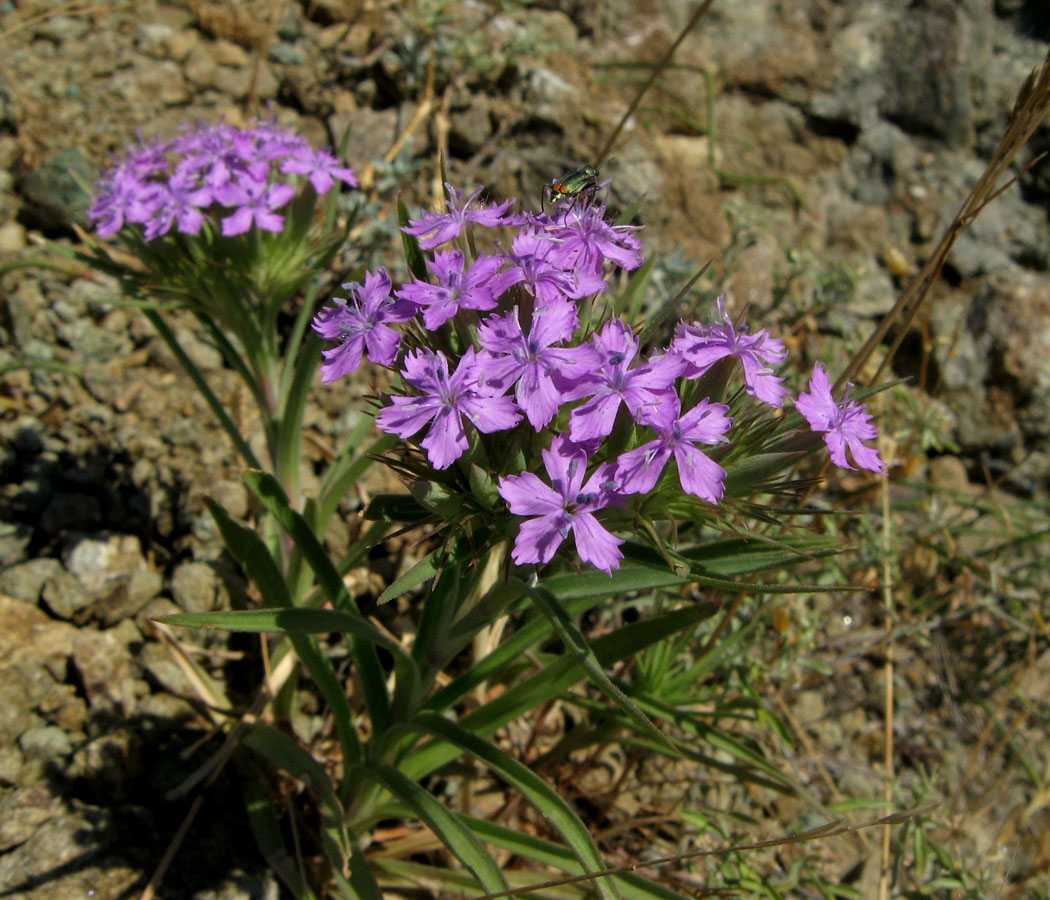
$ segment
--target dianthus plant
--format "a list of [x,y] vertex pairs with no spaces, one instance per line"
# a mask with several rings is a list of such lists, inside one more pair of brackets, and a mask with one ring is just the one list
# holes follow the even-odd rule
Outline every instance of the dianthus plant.
[[442,499],[428,508],[433,517],[470,534],[478,547],[510,540],[510,559],[519,567],[545,566],[559,557],[570,566],[592,566],[608,574],[621,565],[625,549],[646,560],[638,538],[681,571],[689,570],[688,549],[704,533],[742,531],[750,526],[742,512],[744,502],[788,490],[785,473],[824,438],[838,466],[862,468],[884,472],[879,452],[869,444],[878,434],[860,403],[834,400],[822,364],[816,367],[810,389],[794,400],[798,413],[785,414],[792,397],[777,369],[787,355],[782,339],[734,321],[720,297],[709,320],[680,321],[665,341],[617,315],[611,289],[619,271],[632,272],[644,262],[637,228],[608,221],[605,205],[591,196],[562,201],[551,214],[512,211],[509,203],[484,206],[448,185],[448,212],[427,213],[402,229],[420,247],[435,251],[408,283],[395,287],[384,269],[367,275],[363,284],[343,285],[349,296],[320,311],[313,328],[334,343],[324,352],[323,379],[328,382],[354,371],[366,359],[391,371],[392,385],[380,402],[376,424],[402,441],[391,462],[410,479],[416,497]]
[[[114,160],[96,183],[88,214],[99,238],[117,240],[138,259],[134,265],[99,242],[88,257],[92,264],[119,277],[126,301],[142,307],[203,393],[247,464],[261,467],[250,446],[181,346],[161,312],[165,307],[190,310],[231,367],[241,375],[258,407],[267,442],[265,466],[294,498],[298,492],[298,450],[301,440],[301,416],[306,392],[319,356],[320,339],[308,331],[312,302],[306,301],[295,311],[290,304],[304,289],[317,290],[318,280],[344,241],[346,229],[335,229],[337,187],[356,187],[355,174],[331,151],[313,148],[306,140],[272,123],[257,121],[240,128],[226,123],[188,125],[172,139],[139,143]],[[315,214],[319,196],[330,194],[324,217]],[[278,318],[297,311],[290,328]]]
[[[881,471],[871,420],[856,398],[835,399],[821,365],[791,411],[791,391],[777,369],[787,355],[781,339],[732,317],[723,300],[673,328],[631,321],[617,312],[623,281],[627,297],[644,297],[645,266],[638,229],[613,223],[594,192],[558,200],[552,212],[514,211],[510,202],[489,206],[448,186],[448,211],[401,217],[411,280],[397,285],[384,267],[349,282],[313,319],[313,329],[325,340],[320,377],[329,384],[361,369],[375,388],[376,424],[386,435],[383,459],[403,477],[410,491],[372,498],[363,514],[377,528],[425,526],[424,537],[412,546],[416,564],[382,592],[380,603],[414,592],[382,629],[359,608],[340,575],[369,548],[367,534],[354,541],[338,562],[324,552],[308,512],[299,518],[266,475],[245,476],[317,577],[318,590],[295,594],[258,538],[213,508],[227,546],[251,578],[266,608],[171,617],[177,624],[284,633],[325,699],[336,740],[316,740],[331,756],[323,766],[282,730],[256,721],[244,742],[314,790],[328,868],[290,865],[290,851],[274,852],[282,831],[269,800],[256,785],[250,810],[282,877],[297,898],[331,896],[367,900],[408,885],[437,884],[437,894],[504,894],[522,872],[501,867],[484,846],[493,843],[573,873],[596,873],[607,867],[590,832],[572,805],[513,753],[496,733],[531,710],[574,701],[573,686],[585,677],[610,700],[594,735],[632,730],[649,747],[671,746],[652,714],[674,729],[693,721],[686,753],[712,729],[646,683],[644,651],[684,645],[718,605],[692,589],[760,590],[751,577],[835,552],[835,540],[778,525],[791,511],[791,493],[814,485],[790,474],[826,441],[836,462]],[[446,764],[469,754],[524,796],[563,838],[563,849],[528,842],[501,822],[473,820],[430,794],[426,786],[460,777]],[[464,868],[428,865],[369,852],[391,820],[418,817]],[[645,618],[613,628],[591,644],[575,622],[580,614],[627,592],[642,596]],[[592,886],[601,899],[670,896],[666,889],[609,873]],[[310,635],[348,634],[351,652],[326,654]],[[343,657],[354,683],[349,690],[332,660]],[[303,881],[311,869],[327,876],[312,886]],[[778,583],[777,590],[820,590]],[[721,754],[712,744],[697,759]],[[548,652],[555,638],[567,652]]]

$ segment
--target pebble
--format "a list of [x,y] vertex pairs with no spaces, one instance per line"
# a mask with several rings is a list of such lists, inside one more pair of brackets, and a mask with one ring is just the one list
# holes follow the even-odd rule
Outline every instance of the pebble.
[[237,44],[227,40],[219,39],[211,47],[211,56],[218,65],[236,68],[241,68],[246,66],[252,61],[249,53]]
[[0,253],[17,253],[27,248],[26,230],[21,224],[15,221],[9,221],[0,226]]

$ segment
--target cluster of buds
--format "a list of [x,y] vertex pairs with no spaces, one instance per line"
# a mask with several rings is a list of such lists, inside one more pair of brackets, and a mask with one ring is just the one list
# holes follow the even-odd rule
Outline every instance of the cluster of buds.
[[[722,500],[726,471],[707,451],[732,439],[730,407],[701,394],[694,385],[722,361],[739,361],[744,392],[760,404],[781,408],[789,393],[774,368],[787,356],[783,342],[762,329],[753,333],[734,324],[719,298],[716,323],[680,322],[669,345],[645,355],[638,336],[623,319],[600,315],[594,301],[608,289],[610,268],[636,269],[643,261],[636,228],[608,222],[605,205],[593,195],[560,199],[552,213],[510,213],[511,201],[485,207],[448,185],[448,212],[426,214],[404,228],[426,251],[454,241],[426,262],[430,274],[395,289],[386,270],[369,273],[362,284],[343,285],[350,295],[318,313],[313,326],[322,337],[339,342],[324,352],[323,379],[328,383],[356,369],[364,359],[400,371],[402,391],[392,395],[376,416],[378,428],[419,446],[436,473],[451,467],[484,442],[480,436],[508,431],[507,439],[489,443],[482,457],[511,513],[522,517],[511,556],[517,565],[548,563],[571,533],[579,559],[607,572],[619,566],[622,540],[605,527],[595,513],[650,492],[676,468],[679,490],[712,505]],[[835,402],[823,367],[817,367],[809,389],[795,404],[814,430],[823,433],[836,464],[850,468],[847,447],[857,467],[885,471],[877,451],[862,443],[878,434],[861,404]],[[478,228],[511,234],[507,250],[493,240],[492,253],[476,252]],[[538,455],[548,478],[543,480],[529,459]]]

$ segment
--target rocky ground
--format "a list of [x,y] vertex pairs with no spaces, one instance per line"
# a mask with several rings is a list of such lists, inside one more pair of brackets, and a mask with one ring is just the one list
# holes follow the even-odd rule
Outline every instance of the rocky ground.
[[[200,498],[213,495],[236,517],[250,512],[237,460],[172,358],[136,310],[114,306],[116,285],[60,262],[42,241],[76,242],[86,205],[82,186],[135,135],[169,135],[184,120],[273,115],[319,144],[336,144],[349,125],[348,159],[361,177],[365,213],[354,233],[355,254],[393,266],[395,193],[418,205],[432,204],[437,150],[458,185],[488,184],[494,196],[539,197],[541,185],[566,167],[594,159],[642,80],[688,18],[686,3],[399,3],[346,0],[85,4],[0,2],[0,278],[0,898],[138,897],[189,805],[164,796],[198,765],[208,730],[193,689],[150,621],[169,612],[221,609],[242,591]],[[669,295],[703,262],[714,260],[706,286],[792,330],[792,349],[812,362],[858,345],[926,256],[976,180],[1006,126],[1017,88],[1046,54],[1050,17],[1036,0],[716,1],[619,135],[607,168],[618,204],[638,203],[648,251],[661,257],[654,285]],[[1001,863],[1006,886],[1048,870],[1046,698],[1050,669],[1045,633],[991,629],[1015,604],[1045,610],[1046,583],[1033,576],[1019,594],[994,593],[1002,572],[1013,590],[1011,561],[988,555],[986,539],[1017,525],[1002,510],[1042,511],[1050,481],[1050,163],[1042,162],[994,202],[961,238],[893,369],[912,386],[895,404],[901,502],[912,502],[916,533],[930,521],[925,483],[947,491],[937,513],[955,521],[989,503],[986,526],[946,557],[919,540],[901,563],[912,582],[939,586],[944,601],[932,618],[917,606],[901,631],[901,799],[956,797],[950,826],[976,861]],[[815,654],[841,676],[835,679],[770,678],[768,698],[799,730],[796,775],[825,798],[880,797],[878,621],[863,606],[793,612],[817,633]],[[218,782],[159,894],[170,898],[276,898],[280,893],[244,829],[236,781]],[[309,420],[311,462],[319,462],[353,422],[363,384],[318,390]],[[236,411],[248,407],[217,353],[178,315],[172,320],[192,356]],[[188,640],[222,678],[250,685],[255,674],[237,644],[199,635]],[[394,574],[396,552],[355,573],[362,595]],[[1043,127],[1019,162],[1050,145],[1050,129]],[[997,615],[973,614],[989,597]]]

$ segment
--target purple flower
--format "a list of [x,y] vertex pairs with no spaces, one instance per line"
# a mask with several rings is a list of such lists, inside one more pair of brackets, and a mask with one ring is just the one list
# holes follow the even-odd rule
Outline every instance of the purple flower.
[[550,487],[532,472],[501,477],[498,490],[515,515],[536,517],[521,523],[512,554],[513,561],[519,565],[549,562],[570,531],[574,533],[577,552],[580,559],[611,575],[611,570],[618,567],[622,554],[617,547],[625,541],[614,536],[599,523],[593,512],[612,504],[621,504],[622,500],[608,480],[611,468],[603,464],[584,485],[587,462],[587,453],[563,434],[554,439],[550,450],[542,451],[544,464],[551,481]]
[[238,207],[232,215],[222,219],[222,235],[233,236],[247,232],[253,223],[260,229],[272,232],[279,232],[283,229],[284,217],[274,212],[289,202],[295,194],[295,188],[288,184],[280,184],[268,185],[264,182],[250,179],[228,186],[220,201],[225,205]]
[[654,488],[673,452],[677,464],[682,490],[715,504],[721,499],[724,489],[725,470],[694,446],[695,442],[713,445],[722,441],[731,424],[727,406],[704,399],[692,409],[679,417],[680,402],[676,396],[672,403],[673,413],[669,422],[652,424],[658,438],[621,455],[616,463],[617,478],[624,493],[646,493]]
[[641,243],[634,233],[634,226],[614,226],[604,219],[605,205],[595,204],[580,208],[570,207],[556,216],[548,231],[560,243],[565,254],[574,254],[578,268],[599,274],[606,259],[629,271],[642,264]]
[[412,318],[418,310],[413,303],[391,298],[391,280],[385,269],[381,268],[374,274],[366,273],[363,289],[358,283],[348,283],[341,286],[352,293],[352,302],[335,297],[336,305],[323,310],[314,318],[312,326],[324,339],[340,339],[340,345],[323,352],[325,360],[321,367],[323,382],[327,384],[359,368],[366,347],[371,361],[388,367],[395,363],[401,335],[382,323],[405,321]]
[[725,309],[724,297],[718,297],[717,308],[726,325],[680,324],[671,348],[690,364],[685,376],[691,379],[699,377],[721,359],[734,355],[740,360],[744,370],[745,389],[747,393],[774,407],[780,407],[788,391],[782,385],[783,379],[775,375],[769,364],[781,363],[787,354],[782,340],[770,337],[765,329],[750,335],[743,331],[737,331]]
[[381,410],[376,417],[376,423],[380,429],[407,440],[433,420],[431,427],[421,443],[434,467],[438,469],[447,468],[467,450],[469,443],[462,419],[465,415],[481,432],[489,433],[513,428],[521,419],[512,398],[487,396],[479,390],[475,352],[471,347],[462,357],[455,373],[450,376],[446,357],[441,352],[418,350],[406,357],[402,374],[405,381],[421,392],[422,396],[411,397],[395,396],[391,398],[391,405]]
[[571,338],[577,326],[576,308],[572,303],[563,300],[535,310],[528,336],[522,329],[517,308],[503,316],[491,316],[480,323],[477,340],[483,349],[478,358],[478,366],[484,373],[485,385],[501,393],[516,384],[516,400],[535,430],[539,431],[551,421],[563,399],[555,382],[555,374],[571,377],[575,373],[578,377],[601,362],[599,355],[590,346],[563,348],[553,348],[554,344]]
[[600,275],[580,268],[575,263],[575,253],[567,252],[561,244],[546,235],[541,235],[531,228],[523,228],[514,237],[509,258],[513,264],[511,271],[519,271],[524,288],[535,298],[536,304],[540,306],[568,299],[579,299],[602,292],[607,285]]
[[670,400],[677,396],[671,386],[684,369],[684,364],[676,355],[668,354],[633,369],[629,368],[638,350],[638,340],[622,320],[612,319],[594,338],[594,346],[601,356],[601,364],[597,371],[565,386],[563,396],[565,401],[588,397],[592,398],[571,412],[570,433],[572,440],[579,442],[611,434],[620,404],[625,403],[635,421],[642,425],[667,418]]
[[464,226],[471,222],[490,227],[502,224],[506,212],[513,203],[513,199],[497,205],[471,207],[483,188],[476,189],[465,202],[462,202],[462,193],[446,182],[448,213],[424,213],[421,219],[413,221],[411,225],[401,228],[404,232],[423,239],[418,242],[422,249],[431,249],[458,237]]
[[808,422],[812,430],[823,434],[833,462],[840,467],[853,470],[845,454],[848,447],[856,466],[883,474],[886,468],[877,450],[866,446],[862,441],[874,439],[878,436],[878,428],[871,423],[865,405],[849,400],[849,394],[853,385],[849,383],[841,405],[836,403],[832,395],[830,383],[822,364],[816,364],[809,385],[809,393],[804,392],[799,395],[796,406]]
[[317,194],[322,195],[328,192],[334,184],[334,179],[338,179],[354,188],[359,185],[352,169],[340,165],[337,157],[325,150],[314,150],[308,147],[303,153],[285,159],[281,166],[281,172],[307,175]]
[[240,129],[223,123],[209,125],[197,123],[170,141],[132,148],[97,183],[89,214],[102,238],[110,236],[129,223],[143,225],[143,238],[149,242],[176,227],[184,234],[197,234],[203,225],[205,215],[214,203],[239,208],[221,222],[223,235],[243,234],[253,226],[274,232],[283,230],[284,218],[275,212],[295,196],[295,186],[281,182],[280,171],[306,174],[319,194],[330,190],[336,178],[356,185],[352,170],[339,166],[337,158],[327,151],[314,151],[305,139],[268,123]]
[[426,263],[437,279],[438,284],[416,281],[402,287],[397,296],[425,307],[423,318],[425,327],[432,332],[450,319],[461,309],[490,310],[498,307],[498,297],[521,277],[517,272],[498,272],[505,259],[501,256],[488,256],[481,253],[464,273],[464,255],[458,249],[438,252],[433,260]]

